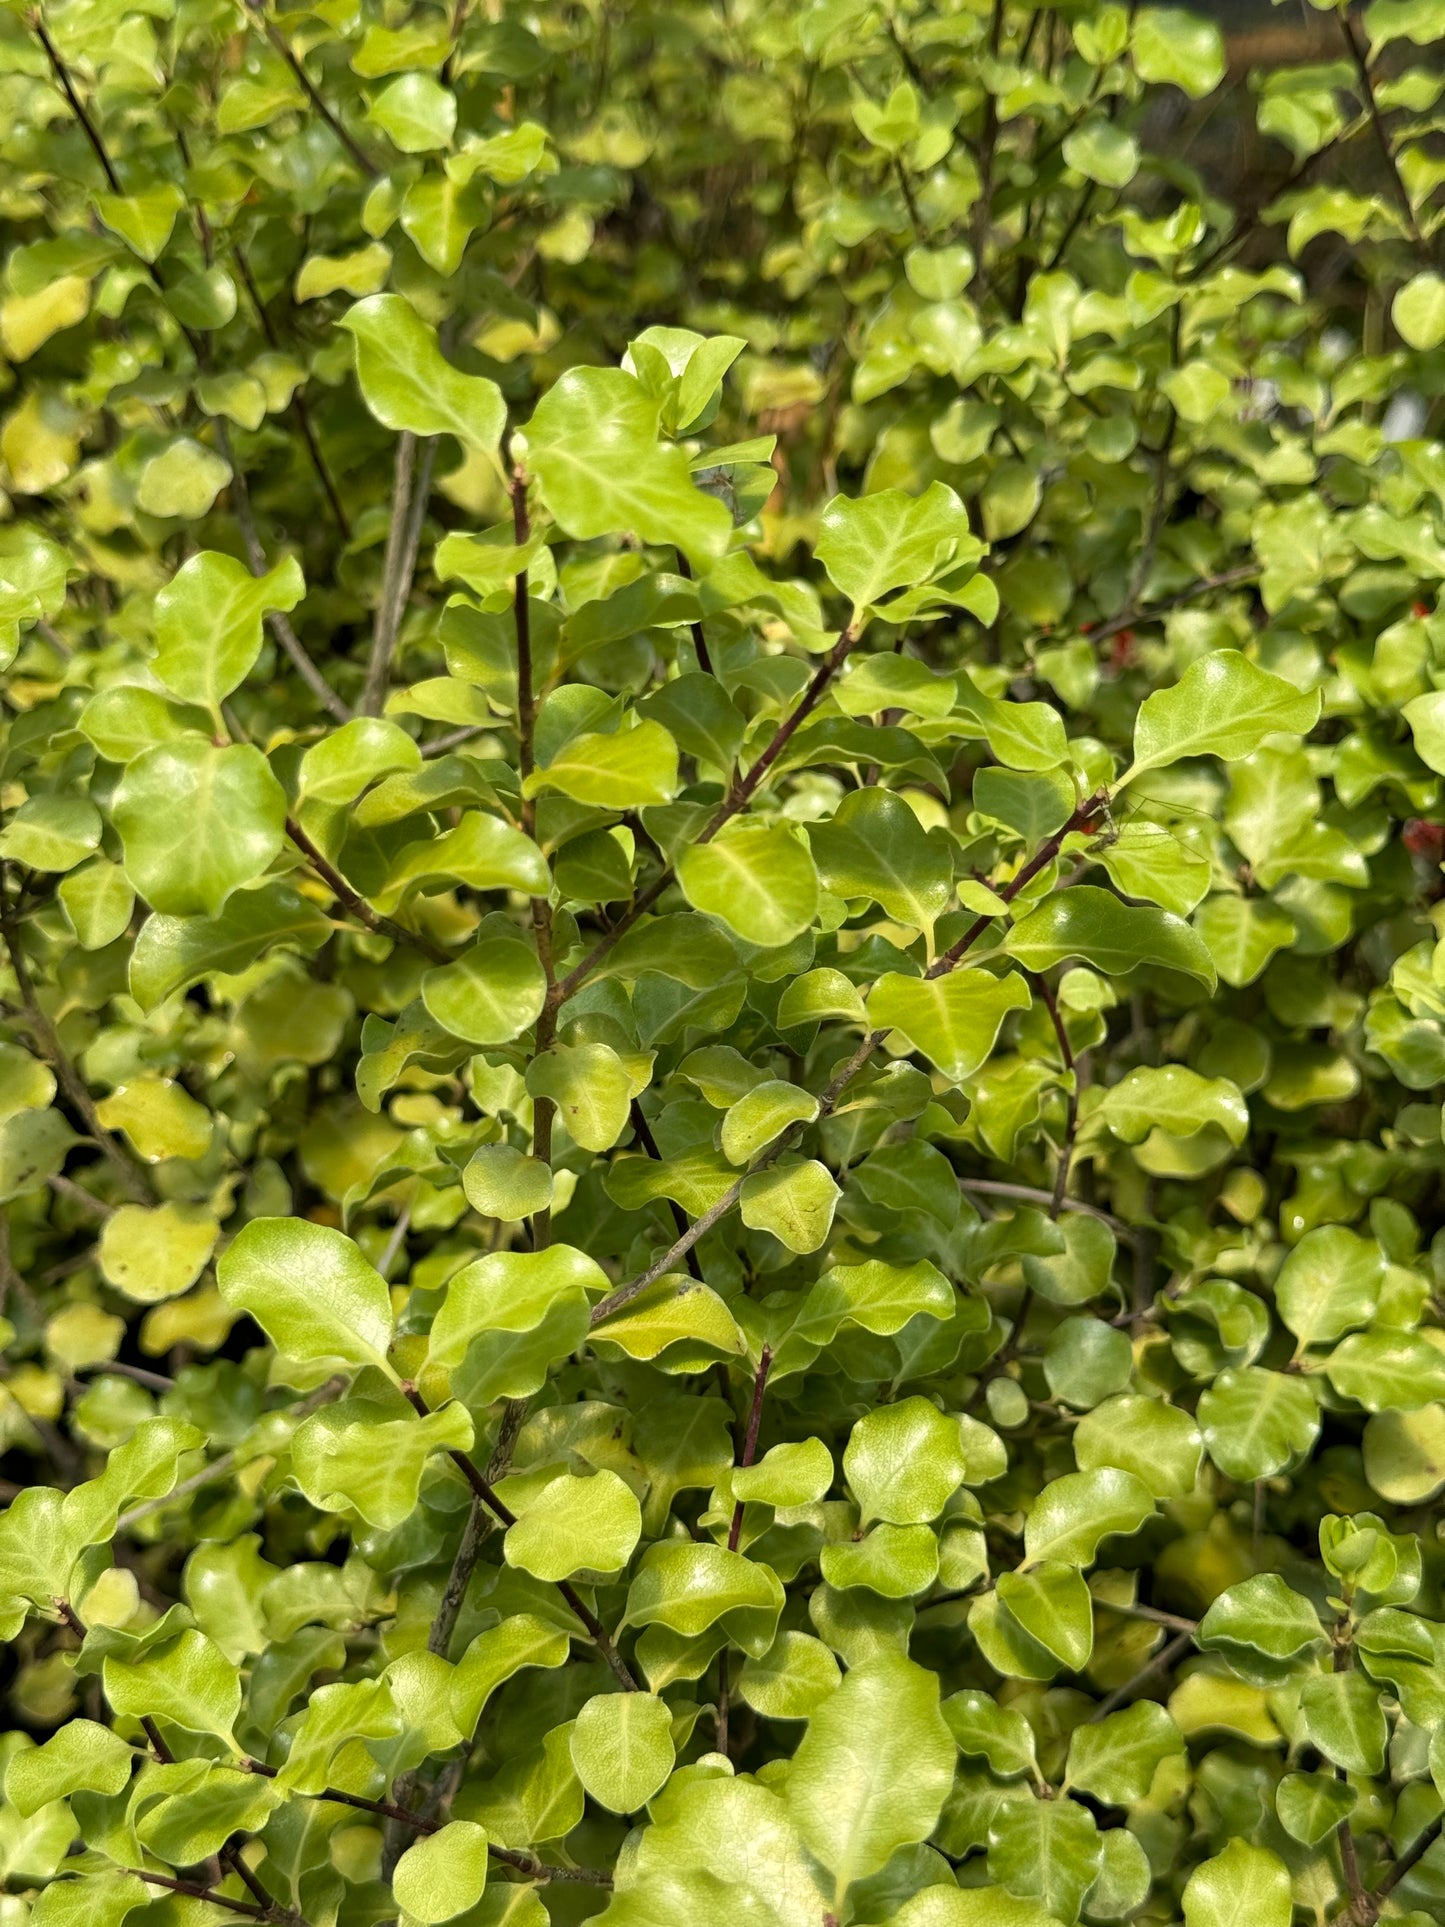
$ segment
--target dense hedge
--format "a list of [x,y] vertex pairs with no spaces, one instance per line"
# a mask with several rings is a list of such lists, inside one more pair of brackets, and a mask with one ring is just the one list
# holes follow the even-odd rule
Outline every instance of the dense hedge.
[[1445,1567],[1434,1501],[1445,1482],[1444,951],[1445,505],[1440,0],[1386,0],[1329,18],[1331,61],[1229,83],[1217,29],[1187,13],[1082,0],[667,0],[238,8],[224,0],[72,0],[0,14],[2,858],[0,1621],[9,1640],[0,1927],[198,1927],[209,1921],[541,1927],[1045,1927],[1133,1920],[1215,1927],[1445,1919]]

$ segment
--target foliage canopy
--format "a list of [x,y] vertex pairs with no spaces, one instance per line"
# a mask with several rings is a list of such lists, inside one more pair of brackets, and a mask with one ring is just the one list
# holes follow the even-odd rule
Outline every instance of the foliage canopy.
[[1074,1927],[1074,1922],[1433,1922],[1445,1912],[1445,1570],[1434,1502],[1445,1484],[1443,808],[1445,765],[1445,290],[1437,260],[1441,0],[1387,0],[1327,20],[1339,57],[1261,76],[1251,102],[1265,174],[1232,198],[1190,151],[1239,106],[1215,27],[1172,8],[943,0],[432,6],[69,0],[0,14],[2,930],[0,1616],[12,1653],[0,1816],[0,1927],[199,1927],[217,1920],[484,1927]]

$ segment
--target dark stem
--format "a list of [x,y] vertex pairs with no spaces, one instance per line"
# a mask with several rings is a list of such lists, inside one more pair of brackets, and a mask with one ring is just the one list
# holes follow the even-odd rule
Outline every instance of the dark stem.
[[1244,564],[1216,576],[1200,578],[1183,590],[1146,608],[1138,606],[1131,597],[1123,610],[1107,621],[1088,631],[1090,641],[1097,643],[1106,640],[1139,622],[1151,621],[1214,590],[1235,586],[1258,577],[1260,570],[1259,564]]
[[[263,28],[272,45],[291,69],[314,108],[367,178],[375,180],[381,172],[333,112],[307,74],[303,64],[279,30],[269,21],[263,21]],[[255,10],[258,0],[248,0],[248,4]]]
[[[974,284],[980,294],[987,288],[989,279],[985,264],[985,254],[992,213],[993,176],[999,127],[997,101],[993,92],[986,92],[984,114],[978,157],[980,187],[972,218],[972,236],[975,265]],[[1004,0],[994,0],[989,37],[990,54],[997,60],[1003,27]]]
[[380,716],[384,703],[392,659],[415,560],[415,547],[408,552],[408,536],[411,526],[411,501],[416,463],[417,437],[408,430],[398,436],[395,454],[392,503],[380,593],[375,615],[371,651],[358,714]]
[[[640,1689],[602,1624],[586,1605],[570,1581],[555,1581],[558,1591],[584,1627],[624,1690],[636,1691]],[[476,1494],[505,1528],[516,1523],[516,1516],[499,1497],[483,1473],[465,1452],[450,1450],[449,1455]],[[419,1415],[426,1417],[430,1409],[414,1384],[403,1382],[402,1391]]]
[[1434,1820],[1420,1835],[1407,1852],[1396,1860],[1367,1898],[1371,1908],[1369,1922],[1378,1918],[1378,1903],[1383,1900],[1404,1880],[1440,1837],[1445,1823],[1445,1814]]
[[56,79],[80,125],[101,167],[112,193],[120,197],[124,190],[98,130],[79,98],[68,69],[37,11],[30,16],[29,23],[40,42]]
[[[767,1382],[773,1358],[771,1347],[764,1345],[761,1351],[755,1378],[746,1434],[741,1457],[741,1469],[751,1467],[755,1459]],[[744,1518],[744,1503],[739,1499],[735,1504],[728,1537],[728,1550],[734,1552],[738,1550]]]
[[[630,1119],[635,1136],[649,1158],[661,1162],[661,1153],[639,1102],[635,1097],[630,1104]],[[668,1200],[675,1226],[680,1236],[688,1230],[687,1215],[675,1200]],[[695,1247],[689,1247],[686,1256],[689,1272],[696,1281],[703,1282],[703,1275]]]
[[1156,1674],[1166,1670],[1194,1639],[1193,1630],[1180,1632],[1130,1678],[1101,1701],[1090,1716],[1088,1724],[1100,1721],[1131,1697],[1138,1688]]
[[147,1169],[100,1123],[92,1096],[61,1044],[58,1034],[39,1003],[17,930],[7,913],[0,922],[28,1025],[69,1104],[94,1142],[122,1179],[126,1192],[136,1202],[148,1204],[155,1198]]
[[[299,386],[293,393],[289,407],[294,415],[307,449],[308,455],[343,539],[350,540],[350,523],[329,470],[324,460],[304,396]],[[232,254],[263,333],[271,349],[279,349],[279,339],[268,315],[240,243],[232,240]]]
[[[966,1192],[975,1192],[985,1197],[994,1196],[1047,1206],[1051,1204],[1051,1194],[1038,1188],[1020,1185],[1008,1181],[969,1178],[959,1178],[960,1188]],[[1132,1245],[1136,1235],[1132,1229],[1111,1213],[1079,1199],[1065,1198],[1062,1202],[1061,1210],[1090,1216],[1109,1226],[1122,1242]]]
[[1035,976],[1033,980],[1050,1017],[1060,1052],[1066,1077],[1070,1079],[1067,1101],[1065,1129],[1050,1204],[1050,1216],[1057,1220],[1063,1208],[1073,1154],[1078,1115],[1078,1086],[1075,1059],[1054,992],[1042,976]]
[[[703,673],[710,675],[714,674],[705,639],[702,621],[700,619],[690,624],[690,633],[699,666]],[[689,580],[693,579],[692,571],[686,556],[679,547],[675,552],[679,573]]]
[[228,1898],[210,1887],[164,1875],[141,1868],[126,1869],[144,1881],[176,1893],[201,1900],[235,1914],[249,1918],[264,1921],[274,1917],[271,1911],[252,1903],[245,1903]]
[[[339,1804],[392,1821],[424,1834],[435,1834],[445,1823],[413,1812],[392,1802],[374,1800],[326,1786],[319,1793],[302,1796],[325,1802]],[[612,1885],[612,1875],[601,1869],[553,1867],[531,1856],[489,1843],[488,1852],[499,1862],[540,1881],[555,1880],[607,1886]],[[280,1770],[252,1758],[240,1763],[245,1770],[273,1780]]]
[[480,1498],[474,1495],[446,1586],[428,1635],[428,1650],[442,1657],[446,1656],[477,1561],[482,1543],[491,1525]]
[[[726,823],[748,804],[766,774],[808,715],[817,707],[831,681],[858,640],[851,624],[824,658],[794,712],[785,719],[746,776],[736,780],[716,812],[697,838],[699,845],[710,841]],[[669,866],[643,891],[588,956],[555,986],[554,997],[559,1004],[576,991],[626,931],[662,896],[673,876]]]
[[443,964],[449,961],[447,953],[422,934],[410,930],[378,912],[356,891],[325,857],[295,819],[287,818],[286,833],[331,891],[343,908],[376,934],[386,936],[394,942],[407,944],[419,950],[435,963]]
[[[322,707],[339,723],[349,721],[352,713],[326,680],[303,646],[284,611],[267,611],[266,622],[278,644]],[[218,417],[214,424],[219,449],[232,471],[232,500],[251,572],[259,578],[267,573],[264,550],[260,540],[244,475],[234,456],[228,428],[224,420]]]
[[1417,249],[1424,250],[1425,244],[1406,186],[1400,172],[1375,92],[1368,56],[1355,21],[1347,12],[1338,11],[1336,17],[1359,81],[1362,105],[1366,108],[1394,194],[1399,203],[1410,239]]

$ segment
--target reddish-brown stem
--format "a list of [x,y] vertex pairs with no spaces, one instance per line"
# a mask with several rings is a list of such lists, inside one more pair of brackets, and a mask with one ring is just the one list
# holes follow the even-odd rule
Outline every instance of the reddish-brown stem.
[[419,950],[435,963],[443,964],[449,961],[447,953],[425,936],[410,930],[375,910],[328,860],[295,818],[286,818],[286,833],[343,908],[374,933]]
[[[755,1378],[746,1434],[741,1457],[741,1469],[751,1467],[755,1459],[767,1382],[773,1358],[771,1347],[764,1345],[761,1351]],[[735,1504],[728,1537],[728,1551],[738,1551],[744,1518],[744,1503],[739,1499]]]
[[[818,666],[796,709],[783,721],[746,775],[735,780],[716,812],[696,839],[699,844],[710,842],[732,817],[745,808],[799,727],[816,708],[831,681],[858,640],[858,631],[850,624]],[[673,878],[668,866],[636,899],[582,962],[555,985],[549,997],[559,1004],[576,991],[619,940],[660,898]]]

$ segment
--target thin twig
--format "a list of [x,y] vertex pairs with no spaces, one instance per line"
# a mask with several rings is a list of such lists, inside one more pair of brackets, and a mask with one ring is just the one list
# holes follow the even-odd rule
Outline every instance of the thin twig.
[[1076,1064],[1064,1021],[1053,991],[1042,976],[1033,976],[1033,981],[1048,1012],[1060,1051],[1065,1075],[1069,1080],[1064,1137],[1059,1151],[1058,1165],[1049,1207],[1049,1215],[1056,1220],[1063,1209],[1074,1148],[1078,1117],[1078,1082]]
[[[143,1501],[119,1516],[116,1523],[116,1535],[128,1532],[140,1521],[190,1495],[210,1483],[227,1476],[236,1468],[240,1457],[238,1448],[221,1455],[197,1472],[175,1485],[168,1493]],[[295,1418],[299,1421],[338,1397],[346,1388],[348,1380],[336,1375],[294,1406]]]
[[[794,1146],[807,1128],[833,1113],[844,1091],[890,1035],[888,1027],[870,1031],[821,1094],[815,1117],[792,1126],[717,1200],[643,1273],[612,1291],[592,1309],[590,1325],[595,1328],[676,1266],[677,1261],[738,1203],[745,1178],[769,1167]],[[1107,801],[1107,791],[1092,793],[999,893],[1004,904],[1010,903],[1058,854],[1068,835],[1089,829]],[[949,950],[937,959],[924,974],[930,980],[950,972],[996,919],[986,913],[975,920]]]
[[[69,1105],[81,1120],[86,1132],[119,1175],[127,1193],[135,1203],[151,1204],[155,1198],[149,1172],[99,1120],[94,1100],[61,1043],[53,1024],[39,1003],[17,929],[8,913],[0,917],[0,924],[28,1025],[42,1054],[48,1062]],[[0,879],[5,867],[0,863]]]
[[[629,1114],[634,1134],[648,1157],[661,1162],[661,1153],[638,1100],[634,1098],[630,1102]],[[675,1198],[668,1201],[676,1229],[682,1235],[688,1228],[688,1216]],[[703,1282],[703,1273],[694,1247],[689,1247],[686,1256],[689,1272],[697,1282]]]
[[1098,1723],[1127,1700],[1152,1676],[1167,1669],[1194,1639],[1193,1631],[1182,1631],[1166,1644],[1141,1668],[1130,1678],[1108,1695],[1092,1712],[1087,1723]]
[[[980,1179],[969,1177],[958,1180],[961,1189],[967,1193],[977,1193],[985,1197],[994,1196],[1038,1205],[1046,1208],[1052,1205],[1052,1194],[1045,1190],[1001,1180]],[[1107,1225],[1121,1241],[1132,1244],[1136,1235],[1130,1227],[1108,1211],[1079,1199],[1064,1198],[1060,1210],[1089,1216]]]
[[1087,631],[1089,642],[1098,643],[1138,624],[1150,622],[1215,590],[1235,586],[1257,578],[1262,571],[1258,563],[1241,565],[1215,576],[1200,578],[1178,593],[1146,606],[1140,606],[1131,599],[1120,613]]
[[1368,57],[1355,20],[1346,11],[1338,10],[1335,15],[1358,78],[1362,104],[1368,113],[1393,191],[1399,203],[1410,239],[1417,249],[1424,250],[1425,244],[1406,185],[1400,172],[1375,91]]
[[98,130],[80,100],[67,66],[50,36],[38,10],[29,16],[29,24],[39,40],[50,64],[54,76],[78,121],[102,169],[111,192],[118,196],[123,195],[123,187]]
[[[637,1683],[601,1623],[585,1604],[569,1580],[556,1581],[558,1591],[586,1630],[624,1690],[638,1691]],[[499,1497],[486,1477],[466,1453],[459,1450],[450,1450],[449,1455],[462,1473],[474,1493],[485,1504],[505,1528],[516,1524],[516,1516]],[[413,1383],[403,1382],[402,1390],[420,1416],[428,1416],[431,1410]]]
[[286,833],[331,891],[342,907],[374,933],[414,947],[440,965],[450,961],[447,953],[422,934],[411,930],[376,911],[347,881],[325,857],[309,836],[293,818],[287,818]]
[[[367,178],[376,180],[382,172],[333,112],[307,74],[303,64],[284,37],[271,21],[262,19],[261,24],[268,39],[292,71],[314,108]],[[247,0],[248,10],[260,17],[258,0]]]
[[[700,619],[689,624],[691,637],[700,670],[710,676],[715,673],[710,658],[704,634],[703,624]],[[680,547],[675,550],[679,573],[686,579],[693,580],[692,571],[686,555]]]
[[[350,540],[350,521],[341,502],[334,480],[323,457],[308,407],[301,389],[296,387],[287,406],[295,418],[312,465],[343,539]],[[268,345],[274,350],[279,349],[280,343],[251,272],[246,256],[239,242],[232,239],[230,250]]]
[[[298,638],[287,614],[277,609],[266,613],[266,622],[278,644],[320,704],[340,724],[350,720],[351,711],[331,687]],[[250,570],[258,578],[267,573],[265,554],[259,535],[244,474],[234,455],[228,429],[224,421],[218,418],[215,424],[218,448],[232,470],[232,505],[240,528]]]
[[[715,813],[696,839],[698,845],[710,842],[734,815],[746,807],[770,769],[801,725],[821,701],[829,685],[857,643],[860,631],[851,626],[845,628],[814,674],[796,709],[778,727],[774,735],[746,775],[737,779]],[[661,897],[673,877],[669,866],[640,894],[584,960],[556,984],[553,997],[558,1004],[571,997],[615,944]]]
[[1367,1897],[1372,1911],[1368,1920],[1372,1922],[1379,1917],[1378,1903],[1384,1900],[1409,1874],[1441,1836],[1442,1829],[1445,1825],[1445,1815],[1441,1815],[1427,1826],[1408,1850],[1395,1860],[1385,1875]]
[[419,462],[417,436],[405,430],[398,437],[394,462],[392,504],[380,594],[376,611],[368,669],[358,713],[372,717],[382,714],[392,662],[411,585],[435,456],[435,437],[424,441]]

